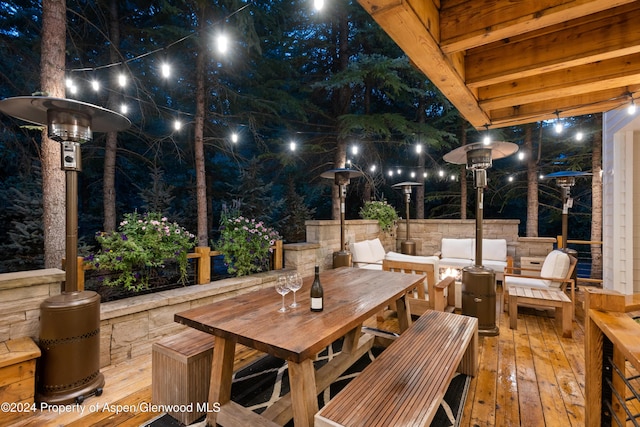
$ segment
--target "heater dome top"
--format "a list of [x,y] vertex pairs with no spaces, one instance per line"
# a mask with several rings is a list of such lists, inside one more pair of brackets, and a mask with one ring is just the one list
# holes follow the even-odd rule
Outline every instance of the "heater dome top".
[[420,186],[424,184],[418,182],[404,181],[406,182],[402,182],[394,184],[390,187],[394,188],[398,188],[409,187]]
[[490,150],[492,159],[494,160],[509,156],[518,151],[518,145],[514,143],[503,141],[493,141],[487,144],[480,142],[468,144],[457,148],[444,155],[443,158],[446,162],[456,164],[467,164],[469,152],[479,150]]
[[47,97],[43,96],[25,96],[19,97],[6,98],[0,101],[0,110],[6,114],[31,123],[42,125],[48,125],[48,110],[73,113],[87,117],[90,121],[92,131],[101,132],[119,131],[127,129],[131,124],[130,120],[126,117],[116,112],[91,104],[71,99]]
[[348,178],[352,178],[359,177],[363,175],[363,173],[359,171],[346,168],[338,168],[323,172],[320,176],[324,178],[334,179],[336,175],[339,175]]

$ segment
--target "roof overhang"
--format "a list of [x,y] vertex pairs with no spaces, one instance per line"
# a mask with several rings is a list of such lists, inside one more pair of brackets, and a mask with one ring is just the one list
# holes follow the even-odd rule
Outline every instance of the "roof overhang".
[[640,63],[640,2],[632,0],[550,0],[528,1],[498,0],[358,0],[363,7],[427,77],[475,128],[496,128],[562,117],[604,112],[630,103],[631,96],[640,98]]

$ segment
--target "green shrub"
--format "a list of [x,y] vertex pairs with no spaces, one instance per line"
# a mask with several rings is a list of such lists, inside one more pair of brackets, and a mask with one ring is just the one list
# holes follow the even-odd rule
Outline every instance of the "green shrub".
[[399,217],[395,209],[385,201],[367,201],[360,211],[360,216],[364,219],[370,219],[377,220],[382,231],[387,232],[391,232]]

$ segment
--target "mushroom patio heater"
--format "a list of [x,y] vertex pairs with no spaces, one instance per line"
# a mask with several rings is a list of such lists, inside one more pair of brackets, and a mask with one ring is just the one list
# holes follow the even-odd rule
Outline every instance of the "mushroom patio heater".
[[77,174],[81,169],[80,145],[91,140],[93,131],[103,132],[124,130],[132,124],[127,118],[115,112],[93,105],[69,99],[33,96],[8,98],[0,101],[0,112],[31,123],[47,126],[48,137],[61,143],[61,166],[65,173],[66,186],[65,193],[66,212],[65,281],[61,294],[47,298],[40,306],[40,326],[39,343],[41,354],[36,373],[37,380],[36,401],[40,403],[55,404],[81,403],[87,396],[101,395],[105,377],[99,371],[100,343],[100,297],[95,291],[78,291],[77,222]]
[[363,175],[362,172],[345,168],[341,168],[337,169],[333,169],[322,173],[320,177],[333,179],[335,184],[339,187],[340,210],[340,250],[333,253],[333,268],[336,268],[344,266],[351,266],[352,256],[345,243],[345,229],[344,225],[345,217],[345,200],[347,188],[351,178],[359,177]]
[[486,170],[492,166],[492,160],[509,156],[518,150],[518,146],[513,143],[500,141],[498,142],[468,144],[458,148],[446,154],[443,158],[447,162],[455,164],[466,164],[466,168],[473,171],[474,177],[474,185],[477,194],[476,209],[475,265],[462,268],[462,314],[478,317],[479,334],[493,336],[498,335],[499,329],[496,323],[496,294],[495,271],[482,265],[483,217],[483,205],[484,189],[487,185],[487,174]]
[[401,253],[409,255],[416,255],[416,245],[414,241],[410,240],[410,213],[409,209],[410,205],[412,190],[413,186],[421,186],[422,184],[415,182],[403,182],[392,185],[392,188],[401,189],[404,195],[406,211],[406,238],[401,244]]
[[577,252],[574,250],[567,248],[568,230],[568,211],[573,205],[573,199],[571,198],[570,191],[575,184],[575,179],[578,177],[591,176],[591,173],[576,171],[561,171],[546,175],[546,178],[556,179],[556,185],[561,188],[563,201],[562,220],[562,239],[561,250],[575,256]]

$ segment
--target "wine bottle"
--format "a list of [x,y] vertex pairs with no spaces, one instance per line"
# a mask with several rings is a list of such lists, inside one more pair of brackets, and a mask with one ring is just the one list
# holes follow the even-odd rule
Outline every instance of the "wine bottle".
[[315,276],[312,285],[310,293],[311,297],[311,311],[318,312],[323,310],[323,290],[320,281],[319,270],[319,266],[315,265]]

